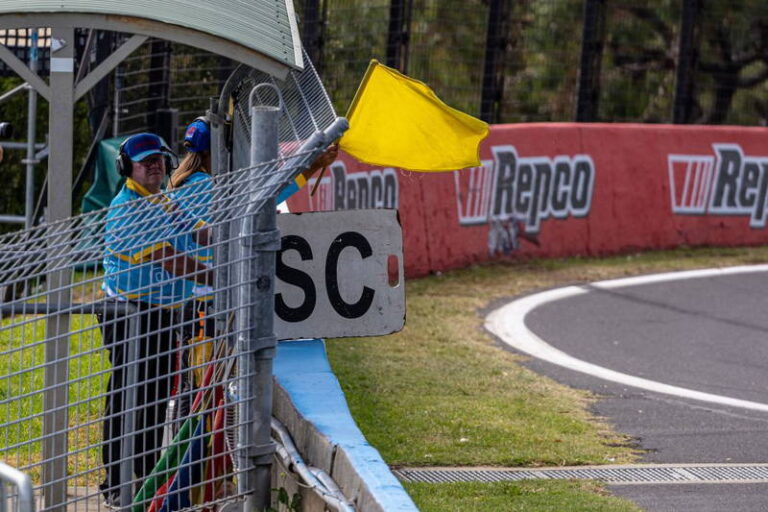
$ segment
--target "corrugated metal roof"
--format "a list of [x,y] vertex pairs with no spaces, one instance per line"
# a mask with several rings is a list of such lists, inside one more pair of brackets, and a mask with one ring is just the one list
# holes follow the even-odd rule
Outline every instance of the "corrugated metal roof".
[[46,13],[92,14],[138,18],[174,25],[186,29],[200,32],[235,43],[293,68],[303,68],[301,48],[292,0],[130,0],[64,0],[0,0],[0,16],[10,14],[18,15]]

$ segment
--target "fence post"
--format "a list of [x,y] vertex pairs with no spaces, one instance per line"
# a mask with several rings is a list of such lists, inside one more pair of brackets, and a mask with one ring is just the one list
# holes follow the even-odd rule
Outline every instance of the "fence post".
[[[240,263],[236,266],[234,282],[241,283],[238,303],[238,363],[240,403],[240,447],[238,454],[243,472],[239,481],[239,492],[247,494],[246,511],[261,511],[270,506],[271,485],[271,462],[275,447],[271,439],[272,392],[272,367],[276,342],[273,330],[274,302],[274,285],[276,253],[280,245],[280,237],[276,225],[276,205],[274,197],[263,199],[257,190],[250,203],[252,213],[243,220],[240,235]],[[250,161],[252,174],[268,172],[262,164],[276,160],[278,156],[278,107],[251,106],[251,146]]]
[[[119,392],[122,394],[123,411],[121,432],[123,437],[121,444],[120,477],[119,500],[121,510],[128,511],[132,502],[134,491],[133,463],[135,458],[140,454],[135,454],[135,432],[144,425],[138,426],[136,420],[138,373],[138,368],[140,357],[140,343],[144,340],[138,339],[138,332],[145,332],[139,324],[142,320],[141,316],[137,315],[129,319],[128,326],[128,336],[122,348],[124,352],[123,362],[124,366],[122,388]],[[126,306],[124,315],[139,313],[135,308]],[[109,412],[114,415],[114,410]]]
[[230,255],[230,228],[233,222],[227,218],[224,206],[229,199],[221,192],[231,190],[227,183],[231,178],[230,173],[231,169],[230,154],[227,148],[227,127],[220,115],[220,98],[211,98],[209,108],[212,130],[211,144],[212,166],[211,170],[217,181],[211,207],[213,234],[216,267],[214,278],[214,311],[219,312],[215,317],[216,332],[223,333],[227,331],[227,317],[231,309],[231,285],[230,274],[232,270],[232,259]]
[[[99,126],[106,110],[110,110],[110,101],[111,77],[109,76],[99,81],[91,90],[88,96],[89,100],[89,123],[91,127],[91,133],[98,134]],[[96,39],[95,43],[96,53],[96,61],[92,64],[93,68],[108,58],[114,50],[115,33],[106,31],[96,31]],[[112,134],[111,129],[107,129],[103,138],[108,138],[117,134]]]
[[601,64],[605,33],[605,0],[585,0],[584,9],[581,56],[576,115],[576,122],[591,122],[597,120],[599,101]]
[[304,43],[307,54],[317,70],[321,70],[322,64],[321,60],[323,43],[324,21],[325,21],[321,15],[320,0],[305,0],[302,27],[302,39]]
[[[55,305],[69,302],[70,270],[61,270],[70,235],[65,225],[55,222],[71,217],[72,211],[71,193],[73,154],[74,60],[75,40],[74,28],[54,27],[52,31],[52,41],[59,41],[62,45],[57,50],[51,49],[50,81],[51,99],[49,107],[49,120],[50,132],[57,135],[50,140],[49,183],[59,185],[47,187],[48,202],[47,221],[49,227],[49,272],[45,275],[49,303]],[[49,316],[46,323],[46,333],[43,410],[43,486],[45,508],[51,512],[65,512],[67,496],[66,490],[68,442],[67,437],[68,415],[68,368],[70,319],[68,314],[63,313]]]
[[674,103],[673,120],[674,124],[683,124],[692,122],[694,86],[693,74],[696,68],[698,53],[697,41],[698,37],[698,26],[697,19],[701,8],[699,0],[682,0],[683,7],[680,25],[679,54],[676,73],[676,86]]
[[408,57],[408,48],[410,36],[410,24],[412,8],[412,0],[390,0],[390,6],[389,21],[386,52],[386,62],[387,66],[393,67],[404,73],[407,73]]
[[150,67],[148,81],[148,99],[147,108],[149,113],[148,122],[151,131],[161,136],[171,148],[175,148],[177,144],[178,112],[170,107],[171,83],[170,72],[172,47],[170,42],[163,40],[153,40],[150,44]]
[[[27,133],[27,151],[25,160],[23,162],[26,167],[25,202],[25,229],[31,229],[34,225],[35,192],[34,191],[35,164],[37,163],[35,157],[35,146],[37,129],[37,91],[31,86],[28,92]],[[32,72],[36,74],[38,69],[38,29],[31,29],[29,56],[29,67]]]
[[504,75],[504,58],[506,51],[507,41],[505,36],[509,13],[508,0],[491,0],[489,8],[483,77],[480,113],[480,118],[489,123],[500,122],[503,95]]
[[156,123],[152,122],[156,115],[156,111],[160,109],[168,108],[169,104],[170,86],[170,60],[171,46],[169,42],[164,40],[152,40],[149,45],[150,59],[150,67],[148,75],[148,111],[150,118],[150,126]]

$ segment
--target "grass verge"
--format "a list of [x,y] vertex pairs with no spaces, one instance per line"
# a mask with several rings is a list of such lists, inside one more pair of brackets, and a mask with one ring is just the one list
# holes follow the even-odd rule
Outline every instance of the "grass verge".
[[551,512],[640,512],[639,508],[628,502],[608,495],[599,484],[589,481],[574,482],[570,481],[524,481],[518,482],[430,484],[416,483],[407,484],[406,489],[418,504],[421,512],[526,512],[530,511]]
[[612,430],[605,420],[594,416],[588,407],[597,397],[585,391],[571,389],[532,372],[519,364],[528,358],[502,350],[483,328],[483,310],[496,301],[555,286],[666,271],[768,262],[768,248],[722,249],[684,249],[599,259],[583,258],[500,263],[415,280],[407,283],[407,324],[403,331],[387,337],[328,340],[329,358],[345,392],[354,416],[367,438],[390,465],[477,465],[524,466],[623,463],[634,461],[640,453],[628,437]]
[[[20,315],[0,322],[0,419],[0,440],[4,448],[0,458],[5,462],[28,473],[34,482],[40,482],[41,473],[45,382],[46,343],[46,321],[41,317]],[[93,315],[71,315],[70,320],[71,335],[69,341],[67,396],[70,404],[67,410],[69,428],[67,438],[69,475],[78,475],[71,481],[75,486],[97,483],[102,476],[91,471],[100,463],[101,419],[109,365],[105,352],[101,348],[101,335]]]

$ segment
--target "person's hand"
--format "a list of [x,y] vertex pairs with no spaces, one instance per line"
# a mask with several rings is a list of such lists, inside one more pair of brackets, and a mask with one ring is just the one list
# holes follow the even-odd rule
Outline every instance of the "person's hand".
[[319,170],[324,169],[337,159],[339,147],[337,142],[331,145],[313,161],[309,168],[302,173],[305,179],[308,180]]
[[338,143],[334,143],[329,146],[321,155],[319,155],[315,162],[318,168],[326,167],[332,163],[337,159],[339,147]]

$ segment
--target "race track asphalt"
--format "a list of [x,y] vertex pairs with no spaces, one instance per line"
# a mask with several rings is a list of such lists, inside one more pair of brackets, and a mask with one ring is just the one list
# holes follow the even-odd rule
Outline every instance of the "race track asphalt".
[[[611,289],[589,288],[587,293],[543,304],[530,311],[525,318],[525,326],[549,344],[574,357],[619,372],[678,387],[768,405],[768,272],[762,271],[663,282]],[[768,412],[668,395],[615,383],[533,358],[528,365],[533,369],[574,387],[592,390],[602,397],[594,406],[594,411],[614,425],[617,430],[631,435],[645,452],[642,463],[768,463]],[[682,484],[611,486],[613,493],[631,498],[647,511],[768,511],[768,482],[754,484]]]

